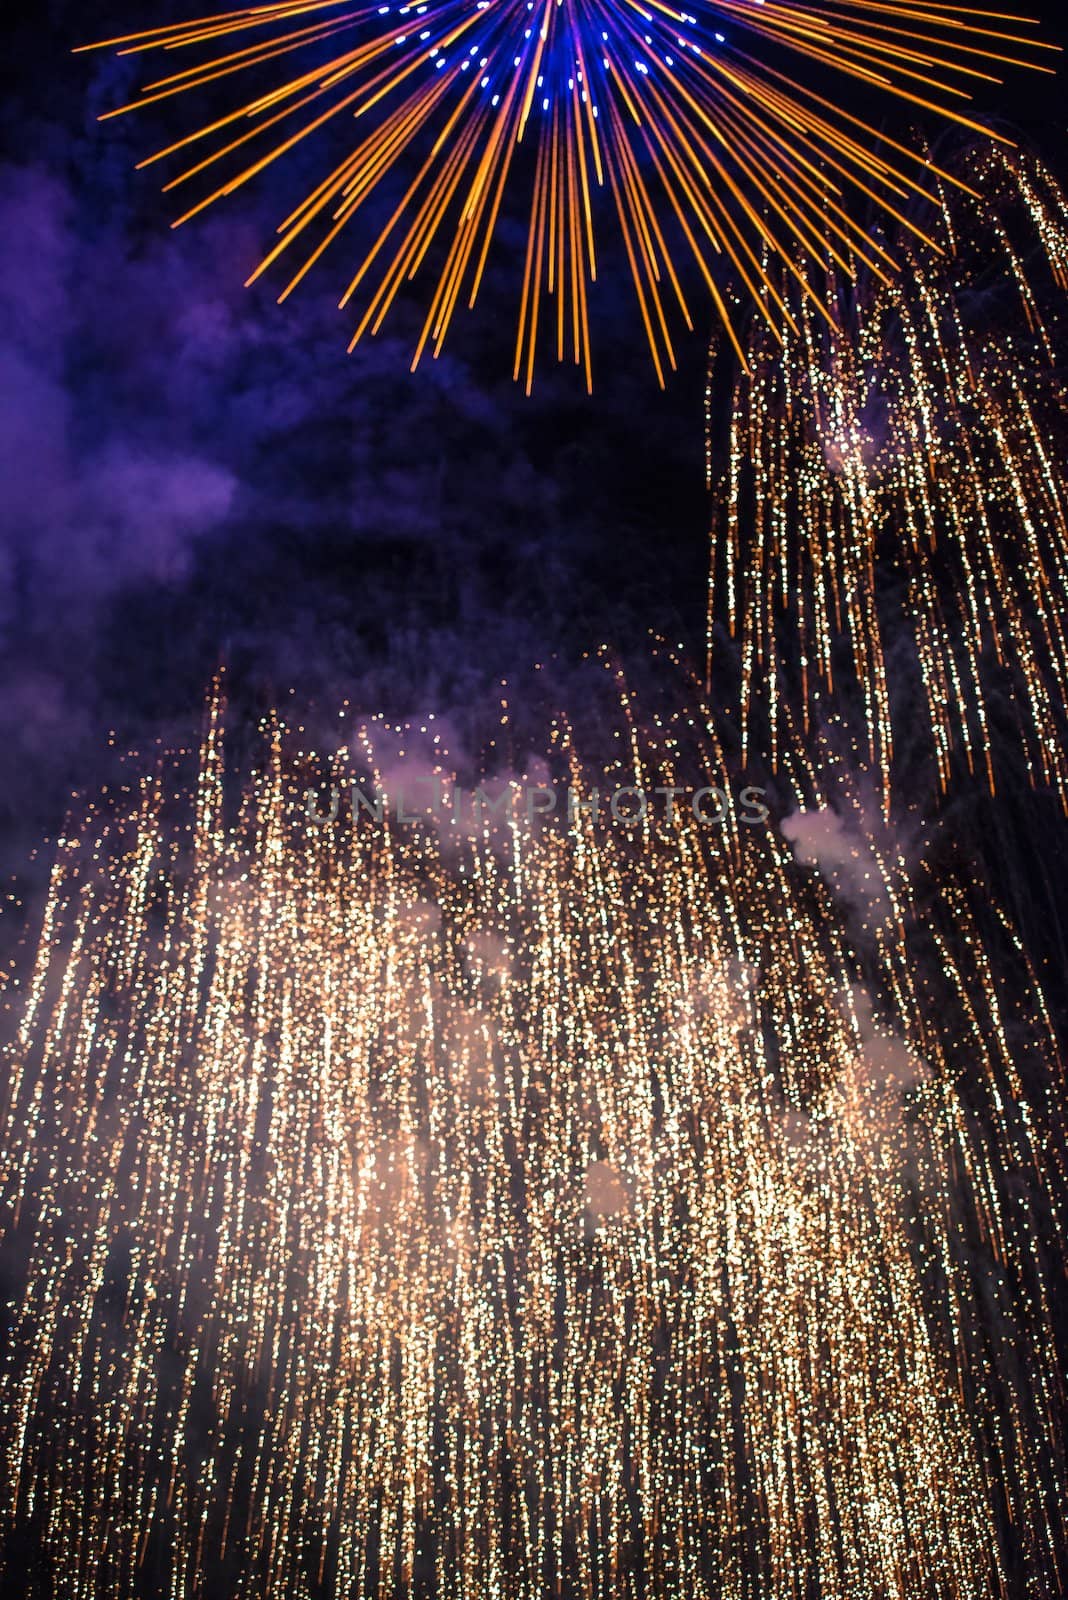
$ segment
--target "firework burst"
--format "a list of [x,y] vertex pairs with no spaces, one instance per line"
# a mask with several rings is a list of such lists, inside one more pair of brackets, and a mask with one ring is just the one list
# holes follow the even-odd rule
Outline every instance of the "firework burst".
[[[1056,356],[1068,283],[1068,205],[1054,181],[1037,163],[986,148],[960,166],[968,188],[943,191],[938,253],[912,238],[899,240],[906,270],[891,283],[863,274],[858,286],[833,273],[827,287],[839,319],[831,326],[795,291],[788,295],[795,316],[782,325],[782,344],[755,327],[749,355],[753,375],[738,380],[726,449],[710,429],[709,455],[717,493],[709,600],[710,671],[725,658],[720,623],[741,643],[743,716],[771,720],[772,736],[789,725],[791,697],[811,716],[818,700],[859,691],[869,756],[889,791],[899,719],[929,731],[941,783],[948,784],[957,752],[995,788],[998,749],[1021,749],[1032,782],[1052,787],[1068,806],[1068,657],[1064,605],[1068,573],[1068,489],[1061,446],[1068,433],[1068,395]],[[903,692],[912,661],[922,683],[918,705]],[[887,670],[890,650],[897,651],[897,674]]]
[[[875,195],[895,213],[931,178],[907,148],[888,142],[840,104],[843,80],[964,122],[969,91],[1005,67],[1041,61],[1030,23],[1004,14],[907,0],[829,0],[818,8],[795,1],[720,0],[688,10],[637,0],[432,0],[426,4],[353,6],[346,0],[285,0],[274,4],[156,28],[108,43],[167,63],[128,110],[195,93],[213,107],[208,122],[152,156],[187,162],[166,187],[191,196],[181,221],[234,192],[313,139],[327,152],[321,177],[279,225],[277,242],[253,277],[283,257],[295,258],[283,299],[341,235],[359,238],[341,306],[360,306],[353,341],[378,329],[405,282],[422,272],[432,286],[414,361],[429,347],[437,355],[460,303],[474,304],[511,190],[525,189],[527,231],[513,371],[529,388],[542,341],[591,375],[589,294],[598,272],[599,191],[608,196],[658,376],[674,363],[671,322],[692,326],[679,261],[692,260],[729,328],[732,324],[718,279],[723,259],[760,300],[778,295],[762,263],[769,251],[805,279],[809,263],[859,258],[876,271],[890,271],[891,259],[853,219],[850,199]],[[340,159],[333,134],[354,124],[355,143],[342,130]]]
[[[228,1593],[258,1600],[334,1595],[700,1597],[796,1596],[811,1586],[830,1600],[987,1600],[991,1594],[1060,1592],[1058,1389],[1040,1237],[1054,1225],[1043,1188],[1056,1070],[1036,990],[1013,1012],[961,891],[925,933],[936,945],[940,992],[927,991],[912,950],[919,914],[872,843],[870,952],[859,964],[831,897],[799,871],[777,830],[676,820],[606,828],[586,809],[543,832],[510,823],[460,839],[361,813],[347,825],[310,826],[283,729],[268,729],[266,759],[239,806],[227,794],[217,703],[191,804],[177,803],[167,767],[61,841],[39,952],[11,1048],[1,1212],[16,1284],[3,1374],[5,1514],[33,1533],[73,1600]],[[664,719],[639,738],[630,697],[618,718],[633,785],[685,785],[702,711]],[[373,760],[373,731],[337,757],[327,777],[348,785],[354,748]],[[585,782],[563,725],[555,748],[578,792]],[[710,782],[722,764],[704,740]]]

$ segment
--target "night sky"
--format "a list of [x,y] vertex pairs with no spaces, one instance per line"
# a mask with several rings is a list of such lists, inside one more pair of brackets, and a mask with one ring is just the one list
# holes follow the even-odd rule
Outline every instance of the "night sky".
[[[240,287],[280,211],[269,184],[174,235],[156,175],[133,168],[172,126],[186,128],[193,107],[99,126],[96,114],[121,100],[134,80],[107,56],[71,58],[72,45],[145,24],[144,7],[50,2],[8,27],[8,64],[15,69],[3,106],[0,291],[0,562],[3,570],[0,824],[3,870],[25,880],[29,850],[60,821],[71,791],[107,778],[109,730],[116,750],[155,737],[183,739],[196,727],[204,688],[219,661],[227,662],[237,694],[260,706],[294,688],[302,703],[334,706],[345,695],[365,711],[457,716],[492,694],[498,680],[553,656],[564,699],[572,661],[603,641],[638,671],[650,628],[702,653],[709,516],[704,483],[704,389],[712,307],[695,291],[699,331],[679,341],[680,368],[664,394],[657,389],[621,261],[604,274],[595,313],[595,395],[586,397],[574,370],[542,366],[532,400],[510,381],[517,271],[507,262],[520,218],[507,219],[501,258],[479,312],[458,322],[443,358],[408,374],[416,304],[346,358],[349,323],[334,308],[341,267],[326,265],[283,308],[274,304],[278,283]],[[1059,164],[1064,126],[1063,83],[1017,76],[980,108]],[[151,9],[152,22],[188,10],[171,3]]]

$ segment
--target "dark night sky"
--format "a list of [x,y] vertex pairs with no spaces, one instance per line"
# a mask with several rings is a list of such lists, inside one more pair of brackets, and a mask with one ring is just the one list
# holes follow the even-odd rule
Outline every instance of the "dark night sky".
[[[3,870],[20,870],[28,847],[59,820],[68,787],[100,781],[106,729],[115,727],[119,744],[194,727],[203,687],[221,657],[261,696],[296,691],[332,704],[345,693],[369,710],[447,713],[484,695],[496,679],[556,650],[563,661],[603,639],[637,657],[650,626],[700,649],[706,564],[703,403],[708,306],[699,333],[680,342],[680,369],[666,394],[658,392],[623,280],[601,288],[595,397],[587,399],[573,374],[544,367],[532,401],[509,381],[515,282],[498,274],[481,319],[459,325],[448,356],[409,376],[405,327],[345,357],[346,321],[332,308],[338,268],[279,309],[270,288],[248,293],[239,286],[278,212],[269,191],[172,236],[154,175],[132,170],[159,135],[160,123],[96,124],[95,115],[118,98],[123,84],[106,57],[70,59],[70,45],[146,21],[145,7],[52,0],[8,25],[8,60],[18,71],[3,107],[4,164],[0,167],[0,564],[2,568],[0,737],[8,758],[0,790]],[[1063,83],[1018,78],[982,108],[1032,139],[1056,165],[1063,133]]]

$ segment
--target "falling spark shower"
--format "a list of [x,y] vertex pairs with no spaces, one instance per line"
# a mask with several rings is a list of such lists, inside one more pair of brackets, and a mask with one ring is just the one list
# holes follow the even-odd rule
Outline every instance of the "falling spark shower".
[[[772,739],[789,726],[788,701],[819,721],[818,701],[858,694],[870,758],[889,788],[898,737],[906,727],[911,747],[926,726],[943,787],[958,758],[994,790],[1000,780],[995,751],[1016,747],[1033,783],[1051,787],[1068,806],[1068,652],[1064,598],[1068,581],[1068,484],[1064,468],[1068,399],[1057,355],[1068,287],[1068,205],[1052,177],[1034,161],[985,148],[966,155],[957,171],[968,190],[945,189],[936,251],[902,234],[903,273],[887,284],[862,271],[855,286],[836,272],[827,283],[837,325],[792,291],[781,345],[757,325],[749,351],[752,377],[738,377],[726,445],[713,423],[708,448],[717,494],[709,601],[710,670],[714,679],[730,655],[721,627],[739,642],[744,720],[770,723]],[[910,699],[904,685],[917,674],[923,688]]]
[[[10,1331],[2,1368],[4,1505],[10,1573],[28,1539],[69,1600],[154,1596],[310,1600],[312,1596],[653,1597],[969,1600],[1062,1593],[1060,1390],[1048,1293],[1061,1268],[1040,1242],[1055,1225],[1058,1068],[1036,985],[1006,986],[963,885],[943,884],[935,911],[921,911],[897,862],[872,839],[854,852],[865,902],[849,907],[795,856],[779,823],[703,825],[686,803],[622,824],[602,812],[567,724],[556,723],[549,753],[581,803],[565,817],[415,826],[360,806],[322,822],[304,804],[310,764],[298,730],[266,723],[263,757],[243,782],[228,768],[216,695],[194,785],[182,794],[182,761],[140,765],[60,840],[33,972],[11,989],[2,1197]],[[685,791],[699,747],[707,783],[729,786],[703,711],[642,716],[623,691],[617,783]],[[375,771],[376,728],[370,723],[315,775],[317,791]]]

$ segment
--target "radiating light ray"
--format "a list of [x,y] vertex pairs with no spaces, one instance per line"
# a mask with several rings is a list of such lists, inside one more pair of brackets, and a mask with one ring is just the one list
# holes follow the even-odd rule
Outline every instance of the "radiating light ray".
[[[264,758],[241,796],[228,778],[216,698],[194,795],[176,794],[174,765],[143,772],[61,840],[38,953],[8,1050],[0,1213],[15,1281],[0,1386],[5,1519],[30,1530],[73,1600],[139,1594],[303,1600],[322,1595],[481,1597],[791,1597],[813,1586],[828,1600],[971,1600],[1061,1592],[1063,1455],[1044,1237],[1058,1237],[1045,1175],[1058,1149],[1060,1082],[1037,990],[1012,1003],[962,888],[946,885],[943,911],[921,914],[876,838],[867,843],[871,916],[857,948],[829,890],[796,867],[777,828],[702,828],[686,810],[624,829],[580,814],[573,825],[403,828],[393,813],[310,826],[302,798],[310,770],[299,731],[266,725]],[[688,786],[697,754],[714,783],[724,766],[700,705],[649,712],[620,684],[616,784]],[[317,771],[338,786],[385,767],[381,727],[370,723]],[[547,752],[587,801],[593,800],[574,736],[560,720]],[[915,954],[924,939],[939,953],[930,973]]]
[[[937,252],[903,235],[895,247],[906,269],[890,281],[863,274],[856,288],[835,271],[826,286],[840,319],[832,328],[792,289],[781,344],[756,326],[747,351],[752,375],[738,381],[727,449],[710,433],[710,466],[717,493],[709,600],[710,671],[717,671],[716,625],[723,621],[741,645],[743,711],[784,727],[784,707],[794,693],[808,716],[822,693],[851,684],[861,695],[870,758],[890,783],[896,730],[886,656],[908,639],[922,679],[923,711],[943,788],[957,753],[995,789],[997,777],[990,717],[1011,693],[1017,740],[1033,782],[1054,789],[1068,808],[1068,616],[1068,486],[1062,457],[1068,432],[1068,397],[1054,351],[1063,326],[1068,257],[1068,204],[1050,176],[1035,163],[988,149],[971,153],[959,171],[969,187],[944,191]],[[908,708],[909,743],[915,747],[917,713]]]
[[[881,253],[852,213],[852,199],[873,195],[895,207],[939,175],[819,89],[836,76],[976,128],[964,109],[971,89],[1010,66],[1049,70],[1032,21],[1008,14],[904,0],[830,0],[824,5],[701,0],[692,12],[656,0],[429,0],[427,4],[354,6],[346,0],[293,1],[164,26],[106,42],[126,55],[163,56],[167,64],[134,101],[109,116],[184,96],[234,94],[231,105],[142,164],[192,153],[168,190],[205,178],[181,222],[237,191],[314,138],[330,148],[328,129],[351,117],[368,129],[282,226],[252,282],[284,255],[299,254],[286,294],[342,235],[355,241],[357,268],[343,306],[359,286],[370,294],[353,339],[378,329],[406,282],[422,272],[435,284],[415,354],[439,353],[459,302],[476,302],[507,192],[532,187],[520,300],[514,373],[530,388],[541,343],[580,366],[591,384],[589,291],[596,279],[594,241],[597,190],[607,190],[658,378],[674,365],[673,319],[692,325],[680,282],[683,258],[694,261],[733,340],[736,336],[718,276],[726,261],[765,308],[774,283],[766,258],[784,262],[804,288],[828,254],[877,267]],[[364,222],[363,208],[385,184],[389,217]],[[545,296],[557,301],[552,315],[541,314]]]

